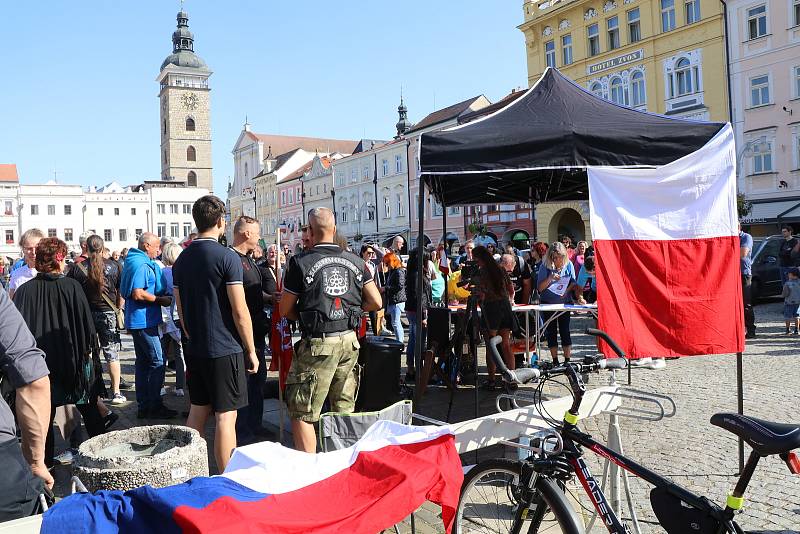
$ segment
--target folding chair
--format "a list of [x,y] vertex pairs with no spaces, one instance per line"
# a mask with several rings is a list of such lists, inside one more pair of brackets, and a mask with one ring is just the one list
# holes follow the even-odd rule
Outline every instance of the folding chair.
[[[411,425],[412,417],[412,400],[402,400],[379,411],[350,413],[328,412],[321,414],[319,422],[319,447],[322,453],[349,447],[356,443],[373,424],[380,420],[392,421],[407,425]],[[411,532],[415,533],[415,519],[414,512],[411,512]],[[394,524],[394,529],[397,534],[400,532],[398,526]]]

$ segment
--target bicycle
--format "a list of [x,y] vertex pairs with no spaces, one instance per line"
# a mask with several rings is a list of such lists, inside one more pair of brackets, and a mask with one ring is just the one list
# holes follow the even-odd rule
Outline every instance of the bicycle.
[[[653,486],[649,497],[656,518],[668,534],[743,534],[742,530],[734,520],[735,513],[743,508],[745,491],[760,459],[767,456],[779,455],[793,474],[800,474],[800,459],[792,450],[800,447],[800,425],[775,423],[733,413],[719,413],[711,416],[711,423],[735,434],[744,440],[752,449],[746,464],[724,508],[684,488],[598,442],[577,428],[579,410],[586,390],[581,375],[605,369],[625,369],[628,363],[623,352],[605,332],[589,328],[585,333],[603,338],[620,358],[604,359],[602,355],[554,366],[508,370],[498,352],[499,337],[490,341],[487,351],[494,359],[505,380],[519,385],[539,379],[533,404],[552,428],[532,433],[530,446],[519,446],[533,453],[524,460],[494,459],[479,463],[466,474],[456,514],[456,533],[489,532],[521,533],[528,522],[528,534],[544,532],[583,533],[583,528],[565,492],[567,482],[577,478],[595,509],[600,520],[611,534],[625,534],[630,532],[610,506],[600,486],[583,459],[584,449],[593,452]],[[558,376],[566,376],[574,401],[560,422],[545,413],[542,404],[542,390],[547,381]]]

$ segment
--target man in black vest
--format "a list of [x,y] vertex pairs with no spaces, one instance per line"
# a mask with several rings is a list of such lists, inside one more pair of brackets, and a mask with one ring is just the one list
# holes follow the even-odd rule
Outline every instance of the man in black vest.
[[313,247],[309,250],[291,257],[288,264],[280,307],[281,315],[290,320],[299,320],[303,338],[295,345],[295,354],[286,382],[286,395],[296,449],[311,453],[316,452],[316,437],[313,423],[318,422],[324,399],[329,398],[332,411],[353,412],[358,382],[357,360],[360,346],[354,330],[358,327],[363,312],[376,311],[381,305],[380,295],[363,260],[354,254],[343,250],[333,242],[336,231],[334,214],[329,208],[315,208],[309,214],[309,232]]

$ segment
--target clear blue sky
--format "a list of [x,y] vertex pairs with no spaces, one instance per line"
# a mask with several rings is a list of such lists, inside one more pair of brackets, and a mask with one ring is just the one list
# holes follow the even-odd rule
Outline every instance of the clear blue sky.
[[[494,102],[514,88],[527,85],[524,38],[516,26],[522,22],[522,0],[388,0],[327,2],[322,0],[238,1],[189,0],[185,3],[196,51],[214,73],[211,78],[213,156],[215,191],[223,194],[233,169],[231,151],[247,115],[256,132],[351,139],[392,138],[401,84],[411,121],[416,122],[433,110],[482,93]],[[17,163],[22,183],[42,183],[52,178],[57,168],[59,183],[101,185],[115,179],[124,184],[159,178],[159,113],[156,78],[161,62],[172,50],[171,38],[179,1],[142,0],[122,2],[81,0],[70,2],[4,2],[0,34],[0,163]]]

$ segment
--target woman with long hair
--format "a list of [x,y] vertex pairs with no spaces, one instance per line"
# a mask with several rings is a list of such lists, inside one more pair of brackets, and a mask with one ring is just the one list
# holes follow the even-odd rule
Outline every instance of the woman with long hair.
[[[564,304],[569,302],[573,291],[577,294],[579,304],[585,303],[582,296],[582,288],[577,285],[576,281],[577,277],[575,273],[573,263],[569,261],[567,248],[560,242],[554,242],[550,246],[546,257],[538,273],[537,280],[537,288],[540,293],[540,299],[542,304]],[[569,361],[571,356],[570,312],[565,312],[556,319],[548,324],[546,331],[547,343],[554,363],[558,364],[558,336],[560,336],[565,361]],[[546,323],[555,312],[542,312],[542,318]]]
[[[159,327],[160,340],[164,357],[171,355],[174,362],[176,375],[174,395],[178,397],[183,397],[186,382],[185,375],[186,370],[185,359],[182,347],[181,323],[178,315],[174,297],[169,307],[162,307],[162,323]],[[162,261],[165,266],[162,271],[165,283],[165,294],[170,296],[174,294],[172,267],[183,249],[175,243],[167,243],[162,251]]]
[[[417,286],[419,255],[418,249],[414,248],[410,253],[407,264],[406,277],[406,296],[405,311],[409,324],[409,338],[406,353],[407,372],[405,379],[408,383],[415,379],[415,349],[416,337],[419,333],[422,337],[422,346],[424,351],[425,349],[428,309],[432,301],[431,279],[426,273],[422,276],[423,282],[421,297],[417,296]],[[417,333],[417,320],[418,314],[422,314],[422,332]],[[430,254],[423,250],[423,265],[427,265],[430,260]]]
[[[478,246],[473,251],[473,255],[480,269],[480,284],[473,289],[479,291],[479,304],[481,308],[481,318],[485,328],[487,346],[489,339],[499,334],[503,338],[499,348],[504,361],[509,369],[515,369],[515,361],[510,344],[511,331],[514,325],[514,320],[512,308],[512,301],[514,297],[514,287],[506,271],[500,266],[486,247]],[[491,358],[487,357],[487,363],[488,379],[485,384],[488,389],[493,390],[497,388],[496,379],[496,367]]]
[[[63,275],[67,253],[67,244],[56,238],[44,238],[37,244],[35,263],[37,273],[36,277],[20,287],[14,296],[14,302],[37,342],[37,346],[45,353],[50,376],[52,410],[51,423],[56,407],[75,403],[83,418],[89,437],[105,432],[106,427],[98,409],[99,387],[103,386],[101,380],[96,380],[96,373],[92,358],[96,332],[90,307],[80,283]],[[52,423],[46,440],[45,463],[49,466],[53,466],[54,446]]]
[[121,269],[118,263],[104,257],[106,248],[103,239],[98,235],[91,235],[86,239],[87,259],[83,262],[73,264],[67,271],[67,276],[76,280],[81,284],[91,309],[94,326],[98,336],[100,347],[107,364],[111,382],[111,404],[122,404],[128,400],[120,393],[121,372],[118,353],[113,347],[119,336],[117,313],[124,305],[119,292]]
[[389,252],[383,256],[383,263],[388,269],[385,286],[386,313],[390,318],[390,322],[395,336],[398,342],[404,343],[404,332],[401,320],[401,316],[404,309],[407,298],[406,287],[406,269],[404,268],[400,259],[394,252]]

